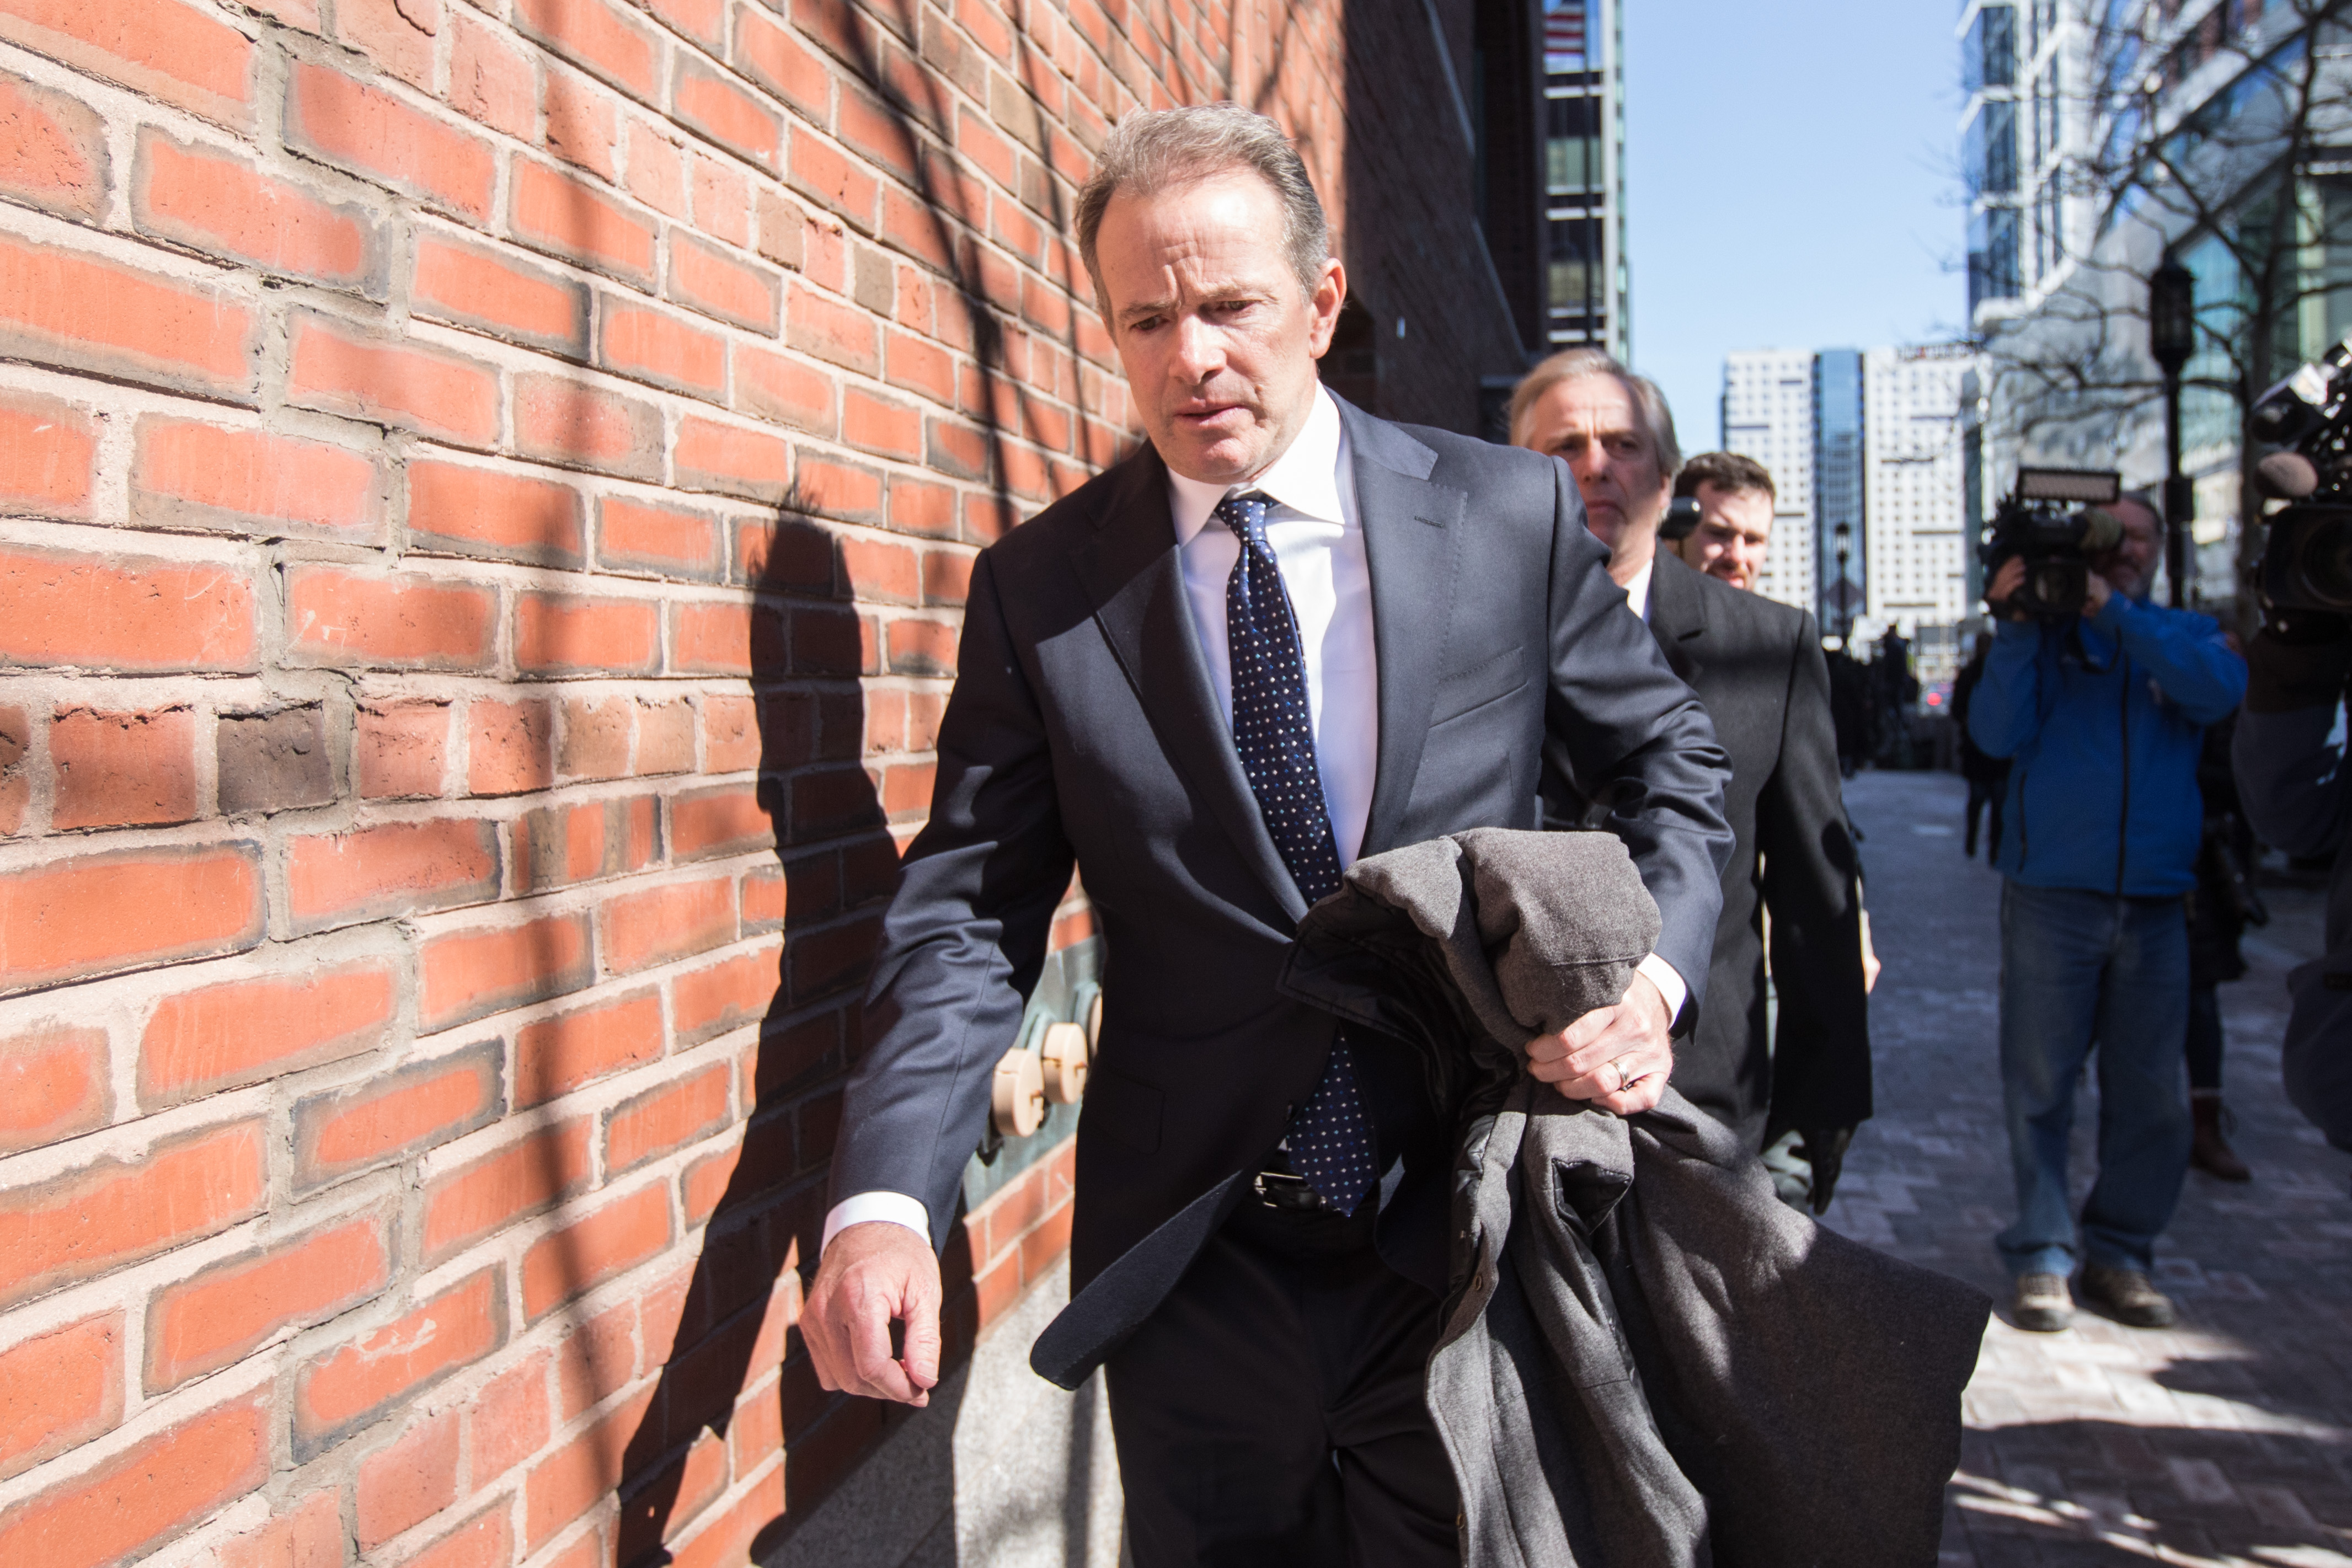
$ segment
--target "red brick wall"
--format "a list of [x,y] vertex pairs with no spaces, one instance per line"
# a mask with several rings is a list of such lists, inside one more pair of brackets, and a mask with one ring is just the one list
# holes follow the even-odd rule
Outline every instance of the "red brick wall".
[[[1338,0],[1233,16],[1225,2],[821,0],[0,0],[0,1563],[82,1568],[142,1558],[272,1567],[628,1563],[669,1540],[682,1563],[730,1563],[822,1496],[880,1426],[879,1409],[824,1397],[789,1332],[814,1238],[857,994],[895,852],[925,808],[963,589],[975,549],[1114,454],[1128,408],[1062,223],[1104,127],[1134,104],[1238,95],[1285,112],[1344,209]],[[955,1252],[961,1340],[1040,1273],[1067,1233],[1066,1149],[975,1214]]]

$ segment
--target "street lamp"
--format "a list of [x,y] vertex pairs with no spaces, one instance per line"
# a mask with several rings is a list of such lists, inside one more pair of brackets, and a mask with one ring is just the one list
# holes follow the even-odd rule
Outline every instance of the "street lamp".
[[1853,591],[1848,576],[1848,567],[1851,552],[1852,532],[1850,524],[1842,520],[1834,526],[1835,555],[1838,570],[1837,586],[1835,591],[1836,604],[1839,613],[1839,633],[1842,646],[1850,643],[1853,619],[1852,597]]
[[2192,507],[2189,482],[2182,471],[2180,418],[2181,374],[2195,348],[2196,325],[2193,275],[2176,258],[2168,258],[2151,278],[2149,310],[2151,354],[2163,371],[2165,382],[2167,467],[2164,494],[2166,568],[2170,585],[2170,602],[2175,609],[2183,606],[2187,536]]

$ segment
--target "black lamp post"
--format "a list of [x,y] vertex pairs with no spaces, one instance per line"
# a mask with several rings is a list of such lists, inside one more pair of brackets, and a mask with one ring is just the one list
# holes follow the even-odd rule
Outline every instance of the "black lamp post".
[[1839,633],[1841,644],[1851,657],[1850,641],[1853,620],[1852,590],[1848,576],[1848,567],[1851,552],[1851,525],[1842,521],[1834,526],[1835,552],[1838,572],[1835,598],[1839,617]]
[[2164,496],[2166,528],[2165,555],[2171,606],[2178,608],[2184,604],[2186,543],[2192,508],[2189,481],[2181,470],[2181,374],[2194,350],[2196,328],[2193,276],[2178,259],[2168,258],[2151,278],[2149,311],[2151,352],[2163,372],[2165,381],[2167,465]]

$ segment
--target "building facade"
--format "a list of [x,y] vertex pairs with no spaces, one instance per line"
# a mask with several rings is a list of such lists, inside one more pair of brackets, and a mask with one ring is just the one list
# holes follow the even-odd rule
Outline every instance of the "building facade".
[[2240,590],[2259,551],[2261,503],[2243,483],[2242,418],[2250,398],[2352,329],[2352,137],[2340,110],[2351,88],[2345,23],[2330,8],[2252,0],[1974,1],[1962,15],[1963,157],[1970,195],[1969,261],[1971,323],[1987,353],[1981,392],[1984,507],[2009,490],[2019,462],[2121,470],[2127,486],[2159,488],[2165,464],[2161,380],[2147,348],[2149,283],[2163,262],[2177,258],[2194,275],[2199,331],[2182,402],[2183,469],[2191,481],[2185,597],[2229,615],[2252,612]]
[[1961,119],[1963,163],[1969,201],[1968,258],[1970,312],[2040,297],[2061,281],[2087,228],[2085,198],[2075,178],[2088,124],[2084,83],[2091,64],[2093,30],[2087,0],[1971,0],[1958,24],[1967,102]]
[[1974,355],[1965,343],[1871,350],[1865,356],[1868,408],[1866,507],[1874,569],[1866,613],[1878,621],[1900,624],[1906,633],[1914,623],[1952,623],[1969,613],[1964,567],[1966,488],[1960,420],[1965,379],[1974,366]]
[[1734,351],[1726,358],[1720,411],[1720,446],[1759,461],[1773,476],[1776,490],[1774,527],[1757,591],[1781,602],[1813,612],[1820,602],[1819,559],[1814,528],[1813,469],[1813,355],[1807,350],[1760,350]]
[[1621,0],[1547,0],[1544,15],[1545,204],[1544,350],[1582,346],[1600,347],[1624,361],[1631,362],[1630,277],[1625,243],[1623,54]]
[[1865,528],[1869,569],[1864,615],[1872,633],[1891,626],[1913,642],[1916,674],[1928,685],[1951,675],[1963,624],[1978,612],[1969,590],[1975,529],[1968,518],[1969,495],[1962,403],[1972,389],[1965,385],[1977,362],[1973,349],[1963,342],[1870,350],[1864,357],[1865,387]]
[[1967,565],[1973,538],[1960,416],[1966,380],[1977,362],[1967,344],[1938,344],[1869,350],[1745,350],[1726,357],[1722,406],[1723,447],[1756,458],[1773,473],[1778,491],[1774,532],[1759,591],[1815,613],[1825,633],[1864,642],[1893,626],[1927,653],[1951,645],[1969,610]]
[[1866,410],[1862,353],[1851,349],[1824,350],[1814,357],[1812,384],[1814,519],[1814,547],[1820,565],[1816,613],[1824,630],[1853,637],[1856,617],[1866,609],[1871,564],[1866,520]]
[[[859,1001],[899,851],[924,821],[976,552],[1133,445],[1130,403],[1067,225],[1107,127],[1135,107],[1238,99],[1288,127],[1328,205],[1355,292],[1349,390],[1381,412],[1465,430],[1538,340],[1543,87],[1533,5],[928,0],[0,1],[0,1563],[63,1568],[430,1563],[438,1568],[1116,1561],[1117,1482],[1098,1397],[1046,1390],[1020,1364],[1062,1281],[1074,1178],[1070,1105],[976,1152],[945,1264],[949,1381],[918,1416],[824,1393],[793,1330],[819,1239],[845,1071],[863,1049]],[[1091,913],[1072,886],[1030,1021],[1085,1023],[1099,961]]]

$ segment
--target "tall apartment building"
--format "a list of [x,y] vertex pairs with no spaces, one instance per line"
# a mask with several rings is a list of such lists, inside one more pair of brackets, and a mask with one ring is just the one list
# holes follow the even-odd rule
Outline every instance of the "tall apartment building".
[[1874,349],[1864,355],[1864,534],[1871,568],[1866,585],[1865,618],[1875,627],[1893,625],[1913,639],[1921,679],[1931,682],[1949,674],[1960,626],[1973,612],[1968,562],[1971,545],[1962,423],[1963,401],[1977,356],[1967,343]]
[[[1862,609],[1865,566],[1864,446],[1864,413],[1861,356],[1855,350],[1764,350],[1734,352],[1726,361],[1722,412],[1722,446],[1760,461],[1774,476],[1777,494],[1774,532],[1760,588],[1769,597],[1813,612],[1826,632],[1835,632]],[[1841,564],[1838,553],[1843,543],[1848,558]]]
[[1722,400],[1722,445],[1759,460],[1773,473],[1778,491],[1775,528],[1759,591],[1779,601],[1813,611],[1826,633],[1849,631],[1860,642],[1891,626],[1916,641],[1933,666],[1969,612],[1967,487],[1960,419],[1965,380],[1977,364],[1966,344],[1856,350],[1743,350],[1727,356]]
[[1774,532],[1758,590],[1770,599],[1809,610],[1817,606],[1818,561],[1813,535],[1812,353],[1802,350],[1736,350],[1726,359],[1720,415],[1722,448],[1755,458],[1772,473],[1776,488]]
[[1619,0],[1548,0],[1544,15],[1546,146],[1545,193],[1545,350],[1591,345],[1630,361],[1629,277],[1625,242],[1622,31]]

